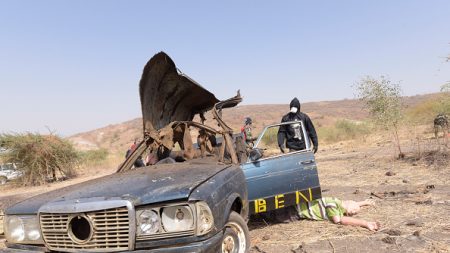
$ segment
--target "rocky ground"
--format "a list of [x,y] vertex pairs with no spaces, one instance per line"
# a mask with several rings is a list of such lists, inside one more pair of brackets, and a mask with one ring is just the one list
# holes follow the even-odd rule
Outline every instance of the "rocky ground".
[[[356,217],[379,221],[382,227],[379,232],[371,232],[363,228],[339,225],[323,222],[303,220],[286,223],[277,223],[259,218],[250,220],[251,252],[357,252],[450,252],[450,222],[448,218],[450,214],[450,159],[448,149],[431,139],[420,144],[408,143],[404,148],[406,157],[400,160],[395,157],[395,150],[389,142],[380,141],[355,145],[351,143],[340,143],[322,147],[316,156],[323,193],[323,196],[335,196],[343,199],[362,200],[369,198],[376,200],[376,206],[364,208]],[[46,186],[27,188],[14,188],[10,185],[0,186],[0,209],[31,196],[44,192],[110,173],[113,171],[102,170],[87,172],[76,179],[60,182]],[[5,239],[0,238],[0,249]]]
[[371,198],[376,201],[376,207],[365,207],[356,217],[369,220],[375,220],[381,222],[381,230],[373,232],[363,228],[337,225],[327,222],[301,220],[288,223],[276,223],[263,220],[250,221],[252,245],[251,252],[407,252],[450,252],[450,222],[448,218],[450,214],[450,159],[448,150],[441,146],[437,146],[430,139],[428,147],[424,147],[421,153],[414,147],[405,147],[406,158],[399,160],[394,155],[395,151],[389,143],[378,143],[369,147],[337,145],[322,150],[317,157],[323,196],[335,196],[342,199],[361,200]]

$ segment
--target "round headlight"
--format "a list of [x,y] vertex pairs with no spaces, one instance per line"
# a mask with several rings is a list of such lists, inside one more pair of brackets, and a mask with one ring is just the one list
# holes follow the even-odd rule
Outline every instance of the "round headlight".
[[137,220],[138,218],[138,234],[143,235],[148,234],[152,234],[158,232],[160,228],[160,219],[158,215],[155,211],[149,210],[143,210],[138,215]]
[[32,241],[35,241],[40,239],[40,234],[38,230],[32,230],[27,233],[27,238]]
[[191,209],[187,206],[173,206],[171,207],[165,207],[162,212],[162,223],[165,231],[167,232],[184,231],[193,229],[194,225],[194,220],[193,215]]
[[23,221],[19,217],[13,216],[8,219],[7,224],[8,234],[11,240],[11,241],[18,242],[24,241],[25,237],[25,231]]
[[37,217],[38,216],[25,216],[21,218],[24,225],[25,235],[25,241],[30,242],[34,241],[41,240],[41,238],[39,224]]

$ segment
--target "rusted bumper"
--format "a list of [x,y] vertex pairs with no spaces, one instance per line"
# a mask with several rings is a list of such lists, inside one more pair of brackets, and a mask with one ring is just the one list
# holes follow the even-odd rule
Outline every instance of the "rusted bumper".
[[215,235],[203,241],[199,241],[197,242],[179,245],[166,247],[162,248],[150,249],[136,250],[131,252],[138,252],[159,253],[187,253],[185,252],[194,253],[211,253],[220,252],[221,246],[221,240],[224,233],[220,232]]
[[[220,252],[221,244],[221,240],[224,233],[220,232],[215,235],[203,241],[193,242],[194,243],[179,244],[175,246],[171,246],[167,247],[150,249],[139,249],[132,251],[124,251],[127,252],[135,252],[158,253],[187,253],[185,252],[194,253],[209,253]],[[14,248],[0,249],[0,252],[5,253],[13,253],[36,252],[49,252],[45,250],[47,248],[24,245],[11,244],[7,246]]]
[[34,252],[49,252],[49,251],[46,247],[40,246],[27,245],[13,244],[7,242],[5,243],[8,248],[6,248],[0,249],[0,252],[3,253],[15,253]]

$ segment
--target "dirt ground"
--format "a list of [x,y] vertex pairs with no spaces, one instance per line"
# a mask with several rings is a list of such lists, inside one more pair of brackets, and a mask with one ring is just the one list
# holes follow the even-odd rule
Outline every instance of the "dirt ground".
[[271,223],[264,220],[250,221],[249,225],[251,232],[251,252],[355,252],[450,252],[450,222],[447,218],[450,214],[450,159],[448,150],[441,146],[435,145],[435,141],[429,140],[427,148],[421,147],[421,155],[417,146],[404,146],[406,156],[402,161],[393,156],[395,151],[390,143],[375,143],[368,147],[359,147],[345,144],[326,147],[317,154],[317,160],[323,196],[331,196],[359,201],[369,198],[376,200],[376,207],[365,207],[355,217],[370,220],[375,220],[381,222],[381,229],[376,233],[363,228],[338,225],[326,222],[303,220],[286,223]]
[[[261,252],[273,253],[292,252],[296,253],[303,252],[450,252],[450,222],[448,218],[450,214],[450,162],[449,151],[442,146],[437,146],[435,141],[431,139],[417,145],[412,142],[405,142],[404,149],[406,157],[400,160],[394,157],[395,150],[389,142],[377,141],[355,145],[351,143],[340,143],[332,145],[322,145],[316,157],[318,166],[323,196],[334,196],[343,199],[362,200],[369,198],[376,200],[376,207],[365,207],[356,217],[381,222],[381,231],[371,232],[363,228],[337,225],[325,222],[303,220],[286,223],[276,223],[262,219],[252,219],[249,223],[252,253]],[[87,171],[78,178],[45,186],[17,189],[7,184],[0,187],[0,209],[31,196],[44,192],[111,173],[115,169]],[[0,250],[4,245],[4,239],[0,236]]]

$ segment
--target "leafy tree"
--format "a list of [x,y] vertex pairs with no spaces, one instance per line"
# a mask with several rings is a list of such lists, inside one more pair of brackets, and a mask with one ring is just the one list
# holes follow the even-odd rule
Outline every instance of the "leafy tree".
[[378,79],[368,76],[356,83],[357,94],[358,98],[364,102],[370,114],[377,125],[382,126],[393,134],[395,139],[395,143],[398,149],[400,158],[405,157],[401,149],[398,131],[399,125],[402,119],[402,112],[403,106],[401,98],[401,89],[399,83],[392,83],[387,77],[382,76]]
[[23,174],[20,180],[23,186],[44,184],[50,180],[57,180],[57,172],[63,177],[69,177],[74,176],[75,167],[78,166],[79,156],[71,143],[53,134],[45,135],[28,133],[24,134],[0,134],[0,146],[8,151],[1,154],[4,162],[9,162],[16,163]]
[[447,83],[441,86],[440,91],[443,92],[450,92],[450,82]]

